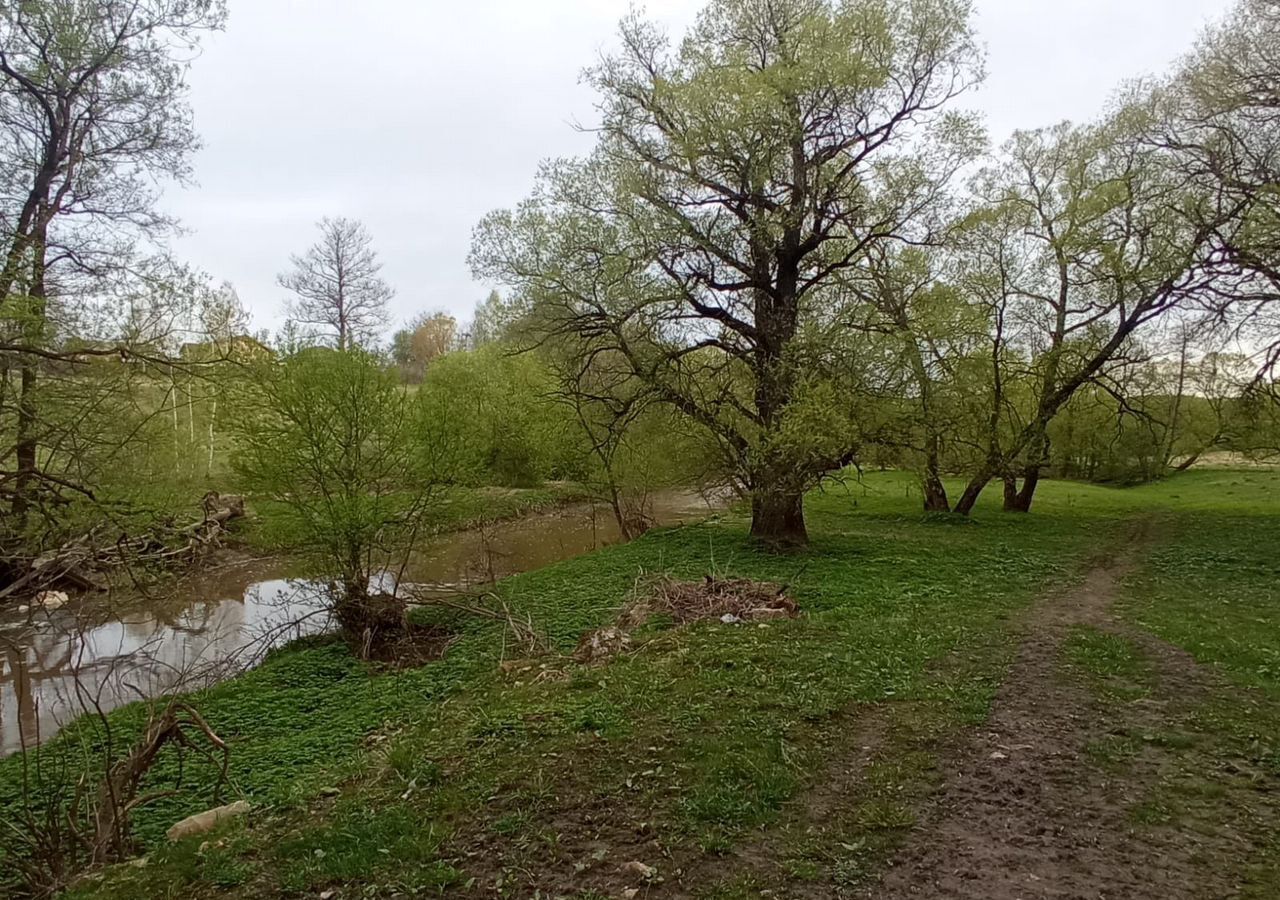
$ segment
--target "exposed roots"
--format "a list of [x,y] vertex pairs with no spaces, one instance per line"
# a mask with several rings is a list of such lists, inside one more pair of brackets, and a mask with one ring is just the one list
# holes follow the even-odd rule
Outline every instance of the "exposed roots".
[[366,644],[365,659],[393,669],[409,669],[418,667],[442,658],[451,646],[459,639],[458,635],[443,627],[409,622],[397,632],[382,634],[379,642]]

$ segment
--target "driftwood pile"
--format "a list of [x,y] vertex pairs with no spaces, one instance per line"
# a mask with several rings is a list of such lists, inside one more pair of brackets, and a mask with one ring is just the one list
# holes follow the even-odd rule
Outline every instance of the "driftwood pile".
[[130,535],[108,525],[100,526],[30,560],[18,568],[19,575],[0,588],[0,600],[15,596],[28,596],[53,588],[93,591],[107,590],[112,572],[128,568],[195,562],[221,544],[231,522],[246,515],[243,497],[210,491],[201,502],[201,518],[184,522],[172,521],[155,523],[142,534]]
[[727,625],[749,622],[796,618],[799,614],[798,606],[787,594],[787,585],[743,579],[723,579],[707,575],[700,581],[684,581],[665,576],[642,578],[638,580],[629,600],[622,608],[614,624],[590,631],[583,635],[573,655],[575,661],[582,664],[602,663],[629,651],[633,645],[631,634],[655,617],[665,617],[678,626],[700,621],[719,621]]
[[797,617],[798,609],[794,601],[786,594],[786,585],[742,579],[723,579],[707,575],[700,581],[683,581],[664,576],[638,583],[631,599],[619,616],[618,624],[627,628],[638,628],[655,616],[669,617],[677,625],[706,620],[737,621],[753,621]]

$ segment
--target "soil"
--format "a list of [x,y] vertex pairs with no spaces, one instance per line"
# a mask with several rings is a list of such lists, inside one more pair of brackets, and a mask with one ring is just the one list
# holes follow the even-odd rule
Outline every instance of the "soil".
[[[1183,651],[1118,622],[1110,613],[1119,583],[1141,556],[1153,525],[1139,526],[1115,555],[1096,564],[1077,588],[1044,598],[1031,610],[1015,663],[999,691],[988,723],[945,761],[943,785],[910,838],[866,896],[884,900],[919,897],[1024,900],[1036,898],[1123,898],[1127,900],[1230,897],[1253,846],[1244,820],[1226,828],[1183,822],[1178,827],[1136,828],[1131,808],[1161,779],[1193,761],[1149,741],[1123,774],[1110,773],[1086,757],[1087,746],[1111,735],[1178,730],[1190,708],[1216,687],[1216,679]],[[1135,641],[1156,671],[1149,698],[1120,708],[1101,700],[1080,678],[1063,677],[1063,646],[1074,626],[1088,626]],[[1249,803],[1270,802],[1265,793],[1253,792],[1245,805],[1224,798],[1213,805],[1242,811]]]
[[410,623],[407,628],[398,631],[394,638],[377,641],[370,646],[369,661],[389,669],[407,669],[419,667],[442,658],[448,649],[457,639],[457,635],[447,629],[438,626]]

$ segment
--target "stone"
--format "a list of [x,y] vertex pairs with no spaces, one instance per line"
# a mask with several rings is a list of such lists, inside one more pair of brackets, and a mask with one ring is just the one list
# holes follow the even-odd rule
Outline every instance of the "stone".
[[623,874],[637,877],[647,880],[652,880],[657,873],[657,869],[640,861],[631,861],[621,866],[620,870]]
[[191,816],[173,825],[166,833],[168,840],[174,842],[193,836],[207,833],[221,823],[244,815],[250,811],[250,805],[244,801],[238,801]]
[[585,634],[572,656],[577,663],[588,664],[605,662],[631,649],[632,643],[630,635],[619,627],[609,626]]
[[69,603],[69,597],[65,592],[59,591],[45,591],[36,596],[36,604],[46,610],[55,610],[61,608]]

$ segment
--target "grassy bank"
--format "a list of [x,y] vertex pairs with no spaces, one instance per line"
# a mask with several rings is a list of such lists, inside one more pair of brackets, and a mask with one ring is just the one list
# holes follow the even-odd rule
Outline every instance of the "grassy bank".
[[[912,479],[888,472],[812,495],[807,507],[814,545],[802,555],[760,554],[734,518],[664,532],[503,582],[499,592],[569,652],[583,631],[609,621],[642,573],[664,572],[692,579],[711,572],[785,583],[805,614],[797,620],[745,626],[646,627],[640,649],[601,668],[560,664],[503,672],[500,635],[489,625],[454,620],[461,638],[443,660],[414,671],[387,673],[359,665],[336,643],[313,643],[276,654],[262,668],[198,696],[201,711],[233,748],[232,781],[256,813],[209,844],[162,845],[164,827],[207,806],[210,772],[188,766],[183,790],[139,813],[139,833],[153,850],[146,868],[124,867],[82,887],[83,897],[269,896],[372,889],[379,894],[449,891],[505,896],[607,896],[620,886],[619,866],[636,859],[656,869],[649,878],[707,897],[755,896],[766,883],[728,861],[735,854],[768,855],[788,880],[823,878],[852,887],[861,883],[912,825],[918,803],[935,785],[937,756],[956,733],[983,720],[1014,643],[1008,622],[1048,585],[1072,581],[1089,557],[1106,552],[1128,519],[1158,511],[1198,552],[1205,580],[1223,577],[1224,561],[1263,519],[1280,511],[1275,474],[1212,471],[1130,491],[1050,482],[1031,517],[1008,516],[986,505],[972,523],[922,515]],[[1262,699],[1276,688],[1274,586],[1266,593],[1267,562],[1259,556],[1248,580],[1223,588],[1219,632],[1201,626],[1192,574],[1162,563],[1135,583],[1129,615],[1159,616],[1153,627],[1223,665]],[[19,765],[0,762],[0,803],[13,803]],[[840,785],[842,800],[816,829],[808,817]],[[1237,638],[1243,630],[1264,634],[1241,656]],[[177,760],[165,760],[156,780],[174,776]],[[116,720],[126,730],[139,711],[125,709]],[[1200,528],[1213,529],[1215,543],[1196,544]],[[845,778],[856,759],[857,784]]]
[[[455,486],[443,490],[432,518],[437,533],[465,530],[555,509],[562,506],[591,499],[591,492],[582,485],[570,482],[550,482],[540,487],[528,488],[514,488],[491,486]],[[288,553],[294,540],[287,525],[291,518],[272,502],[249,498],[255,516],[237,530],[237,539],[246,547],[259,552],[274,553]]]

